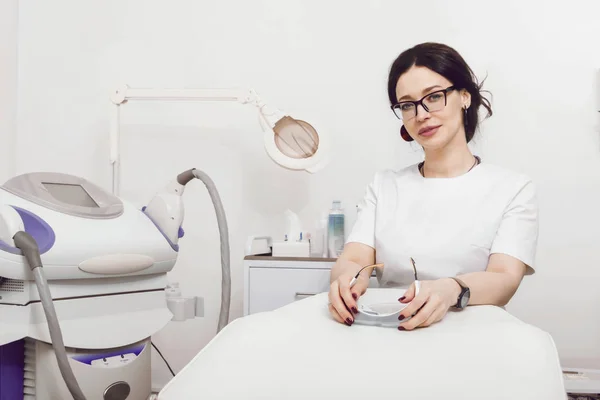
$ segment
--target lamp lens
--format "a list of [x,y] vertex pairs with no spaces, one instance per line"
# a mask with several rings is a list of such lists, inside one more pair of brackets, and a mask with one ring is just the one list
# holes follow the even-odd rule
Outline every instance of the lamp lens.
[[319,138],[315,129],[308,123],[304,121],[294,119],[286,115],[276,123],[273,129],[275,133],[275,143],[278,149],[285,155],[291,158],[299,159],[303,159],[311,157],[316,153],[319,143]]

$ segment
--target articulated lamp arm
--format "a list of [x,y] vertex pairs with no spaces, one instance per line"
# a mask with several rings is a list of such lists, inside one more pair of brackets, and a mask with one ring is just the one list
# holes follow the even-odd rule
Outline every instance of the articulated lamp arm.
[[120,171],[120,154],[119,150],[120,136],[120,107],[130,101],[212,101],[238,102],[242,104],[250,104],[258,108],[260,125],[264,133],[264,143],[268,154],[275,162],[284,167],[294,170],[305,170],[312,173],[317,171],[324,167],[327,162],[326,155],[328,145],[326,140],[307,122],[294,119],[275,108],[267,107],[253,89],[142,89],[123,86],[111,92],[110,145],[110,162],[112,166],[112,190],[114,195],[119,195]]

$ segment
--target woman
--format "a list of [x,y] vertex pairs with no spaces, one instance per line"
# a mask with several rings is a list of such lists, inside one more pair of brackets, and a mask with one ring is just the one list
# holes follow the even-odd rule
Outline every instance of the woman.
[[[410,286],[399,301],[410,304],[401,312],[398,330],[409,330],[428,326],[441,320],[451,307],[460,310],[469,305],[506,305],[517,290],[524,275],[532,274],[538,235],[538,210],[534,185],[527,177],[487,163],[471,153],[468,145],[478,128],[478,110],[483,106],[491,117],[491,107],[484,97],[471,69],[455,50],[443,44],[423,43],[403,52],[391,66],[388,83],[388,93],[392,109],[402,123],[401,136],[406,141],[415,141],[424,149],[424,161],[400,170],[379,172],[368,187],[355,224],[342,253],[331,272],[330,312],[338,322],[352,325],[357,309],[357,300],[366,291],[373,268],[365,269],[352,289],[348,284],[362,267],[376,263],[384,263],[383,269],[376,271],[381,287]],[[412,258],[415,263],[421,287],[416,297]]]

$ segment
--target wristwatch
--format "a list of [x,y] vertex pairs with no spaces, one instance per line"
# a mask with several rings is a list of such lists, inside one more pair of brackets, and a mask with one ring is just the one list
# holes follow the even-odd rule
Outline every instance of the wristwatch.
[[458,297],[457,302],[453,307],[459,310],[462,310],[468,305],[470,297],[470,289],[459,279],[455,277],[450,277],[453,279],[458,283],[461,288],[461,291]]

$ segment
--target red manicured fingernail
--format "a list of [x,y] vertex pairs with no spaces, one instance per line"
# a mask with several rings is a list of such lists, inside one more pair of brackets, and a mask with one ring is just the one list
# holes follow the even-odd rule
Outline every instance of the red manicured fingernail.
[[354,300],[357,300],[358,297],[356,293],[352,293],[352,298],[353,296]]
[[398,301],[402,301],[407,297],[403,296],[399,298]]
[[352,310],[355,315],[356,313],[357,315],[358,311],[356,307],[352,307]]
[[349,326],[351,326],[353,322],[351,318],[347,318],[346,320],[346,324]]
[[402,326],[400,326],[399,325],[398,330],[403,331],[406,329]]
[[403,315],[399,315],[398,320],[403,320],[405,317]]

